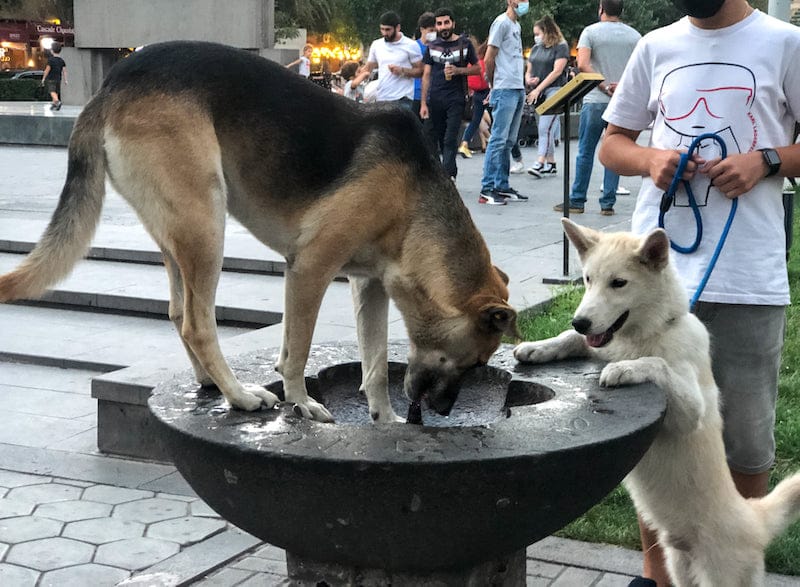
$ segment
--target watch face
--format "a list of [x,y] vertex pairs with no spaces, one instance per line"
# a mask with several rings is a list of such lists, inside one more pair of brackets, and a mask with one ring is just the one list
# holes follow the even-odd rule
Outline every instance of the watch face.
[[766,148],[764,149],[760,149],[762,155],[765,162],[769,168],[767,175],[767,177],[773,176],[779,171],[781,164],[781,160],[777,152],[773,149]]
[[767,162],[770,166],[780,165],[781,161],[776,151],[770,149],[764,151],[764,155]]

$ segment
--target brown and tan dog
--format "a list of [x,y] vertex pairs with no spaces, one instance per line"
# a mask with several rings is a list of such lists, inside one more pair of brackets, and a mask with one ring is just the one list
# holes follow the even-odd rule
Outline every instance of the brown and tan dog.
[[389,296],[404,316],[412,347],[404,388],[412,402],[425,396],[435,410],[447,414],[455,400],[461,375],[469,368],[486,362],[498,346],[503,333],[515,333],[515,312],[508,304],[507,278],[491,264],[489,253],[457,192],[428,149],[416,117],[398,108],[368,109],[337,96],[271,62],[247,52],[208,43],[173,42],[150,46],[118,64],[78,118],[70,142],[67,178],[57,208],[41,241],[16,270],[0,278],[0,302],[35,297],[69,273],[89,246],[101,213],[106,175],[134,209],[162,251],[171,286],[169,314],[181,336],[200,383],[217,385],[231,405],[248,411],[275,404],[279,399],[259,385],[239,383],[226,362],[218,344],[214,313],[215,293],[222,265],[226,210],[287,261],[283,344],[276,368],[283,376],[285,397],[303,417],[330,422],[331,414],[307,394],[303,375],[319,307],[328,284],[340,270],[348,274],[352,286],[366,392],[373,421],[400,421],[389,403],[386,346]]

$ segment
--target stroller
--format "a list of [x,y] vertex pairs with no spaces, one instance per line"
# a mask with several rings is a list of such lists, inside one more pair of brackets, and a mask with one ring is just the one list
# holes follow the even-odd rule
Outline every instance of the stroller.
[[538,123],[535,111],[536,106],[525,103],[523,106],[523,111],[516,143],[521,147],[537,145],[538,139]]

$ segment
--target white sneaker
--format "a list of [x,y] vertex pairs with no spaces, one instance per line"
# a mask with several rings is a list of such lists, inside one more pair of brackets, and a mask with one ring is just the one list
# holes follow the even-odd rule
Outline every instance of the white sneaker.
[[511,165],[509,171],[509,173],[515,174],[519,174],[524,172],[524,165],[521,159],[518,161],[514,161]]
[[[616,195],[620,196],[624,196],[631,195],[631,191],[623,186],[619,185],[616,191]],[[602,183],[599,189],[600,189],[601,192],[604,191],[604,187]]]

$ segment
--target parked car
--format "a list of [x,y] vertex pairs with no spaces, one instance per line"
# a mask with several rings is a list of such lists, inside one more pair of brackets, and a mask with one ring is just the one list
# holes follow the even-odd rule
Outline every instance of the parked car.
[[[44,87],[40,85],[44,74],[43,70],[5,70],[0,72],[0,80],[5,84],[12,84],[12,86],[8,86],[4,91],[0,91],[0,98],[7,100],[29,100],[46,101],[50,99],[48,93]],[[24,82],[23,84],[27,89],[22,90],[15,88],[16,82]]]
[[31,79],[37,81],[41,81],[45,72],[41,70],[26,70],[15,73],[10,79],[14,80],[23,79]]

